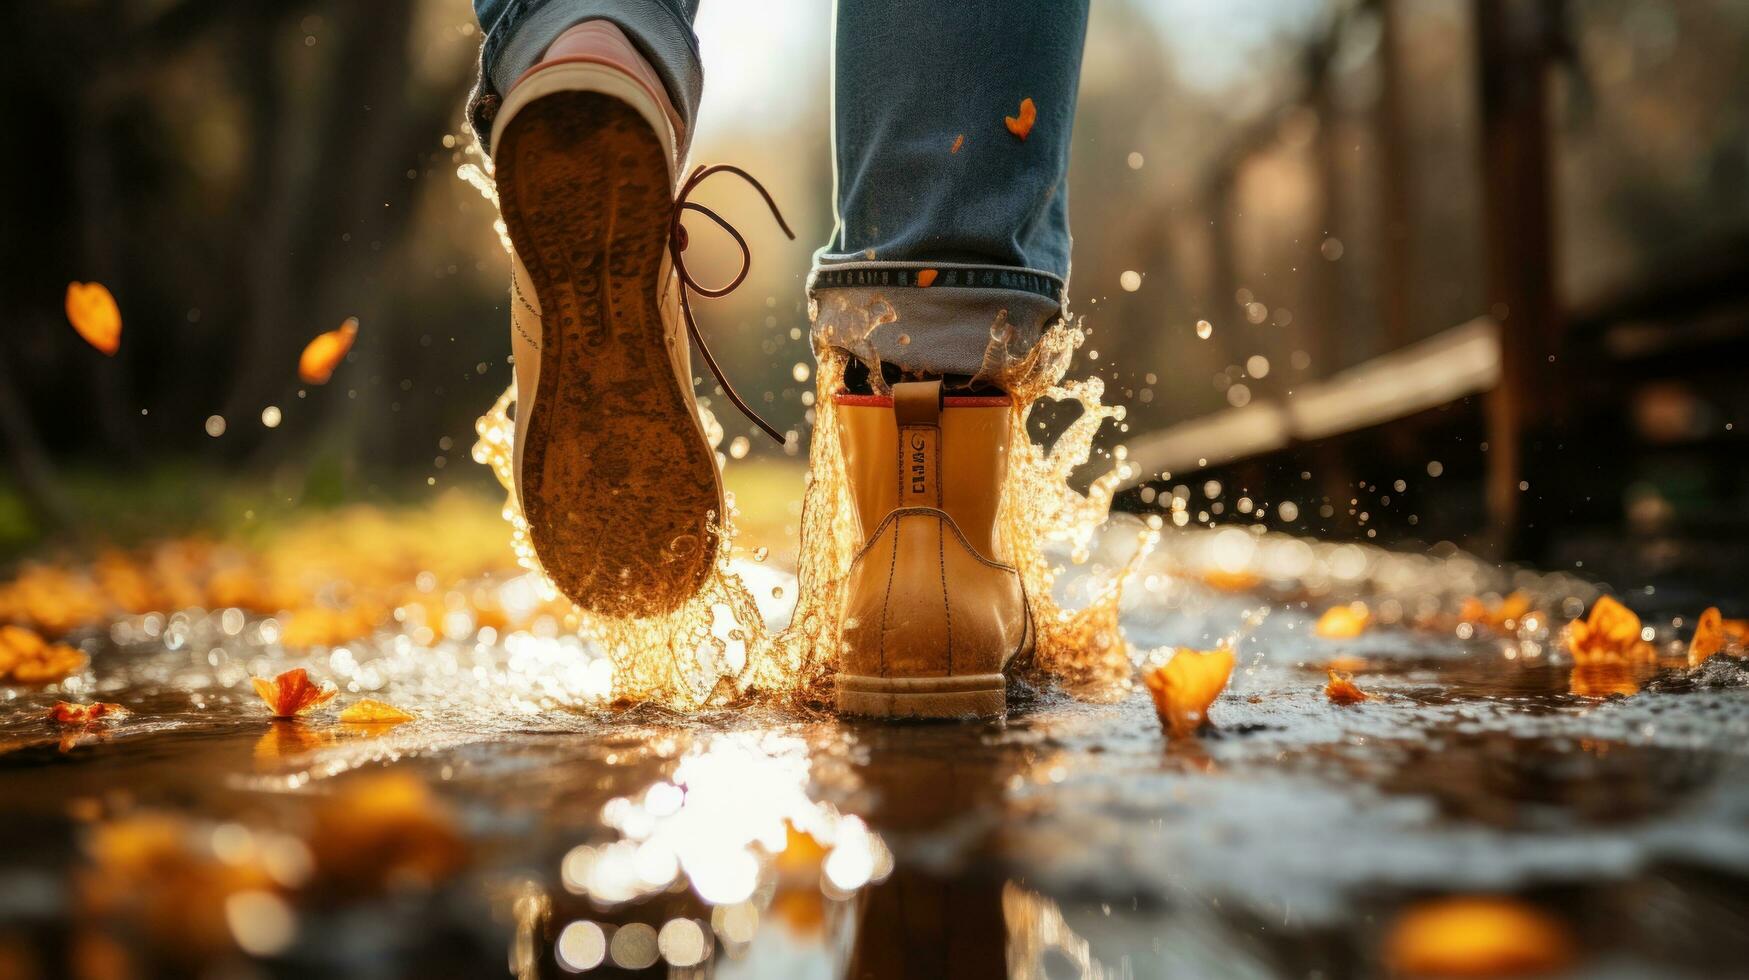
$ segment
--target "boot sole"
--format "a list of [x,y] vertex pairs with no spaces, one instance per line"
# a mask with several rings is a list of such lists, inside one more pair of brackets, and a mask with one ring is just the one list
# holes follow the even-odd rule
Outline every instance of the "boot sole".
[[517,411],[529,411],[521,454],[521,500],[537,557],[557,588],[579,606],[602,615],[632,619],[671,611],[698,592],[715,559],[719,541],[712,524],[721,512],[721,490],[713,455],[669,357],[658,295],[672,207],[665,150],[648,121],[628,104],[607,94],[581,91],[545,95],[523,107],[501,135],[496,157],[500,206],[511,242],[529,274],[543,311],[539,375],[534,397]]
[[1006,680],[1003,674],[969,675],[915,678],[889,678],[841,674],[836,677],[836,706],[840,713],[865,717],[939,719],[974,717],[981,718],[1001,716],[1006,712]]

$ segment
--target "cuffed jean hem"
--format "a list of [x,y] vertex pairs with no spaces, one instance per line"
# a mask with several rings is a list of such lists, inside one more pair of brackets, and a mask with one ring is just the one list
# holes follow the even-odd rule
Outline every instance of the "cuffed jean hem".
[[1029,352],[1046,330],[1065,315],[1065,284],[1058,277],[1038,270],[948,263],[931,264],[867,261],[833,262],[823,255],[808,278],[815,345],[842,349],[872,365],[891,364],[910,373],[973,376]]
[[686,132],[691,133],[702,93],[702,67],[692,26],[681,12],[658,0],[631,3],[624,0],[517,0],[495,24],[489,25],[482,47],[479,78],[469,104],[469,118],[483,147],[488,149],[492,123],[503,96],[525,72],[534,66],[553,41],[571,27],[588,20],[603,20],[615,24],[640,51],[662,79],[674,108],[680,113]]

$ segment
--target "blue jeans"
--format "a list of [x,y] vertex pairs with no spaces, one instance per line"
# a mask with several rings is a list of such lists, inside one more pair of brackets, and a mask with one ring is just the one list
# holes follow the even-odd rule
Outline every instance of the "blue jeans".
[[[817,254],[808,285],[818,339],[917,374],[975,375],[996,333],[1012,354],[1021,354],[1066,311],[1070,249],[1066,180],[1088,0],[837,0],[833,90],[836,228]],[[692,24],[699,0],[474,0],[485,37],[471,119],[484,140],[500,98],[558,34],[582,20],[605,19],[618,25],[667,83],[670,97],[691,132],[703,81]],[[1037,118],[1024,138],[1010,132],[1004,117],[1021,116],[1021,101],[1031,98]]]

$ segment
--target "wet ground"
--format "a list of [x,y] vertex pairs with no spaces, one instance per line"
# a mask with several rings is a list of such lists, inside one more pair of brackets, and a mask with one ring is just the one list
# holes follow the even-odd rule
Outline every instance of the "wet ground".
[[[437,977],[652,975],[746,977],[1335,977],[1383,975],[1401,959],[1403,918],[1451,896],[1490,896],[1544,929],[1524,959],[1469,963],[1491,975],[1551,967],[1595,977],[1740,976],[1749,955],[1749,678],[1728,658],[1601,679],[1575,674],[1548,622],[1585,608],[1591,587],[1561,578],[1504,575],[1459,555],[1409,554],[1207,531],[1169,534],[1129,589],[1123,623],[1137,650],[1234,640],[1240,663],[1199,737],[1168,741],[1143,690],[1100,704],[1049,691],[1020,693],[1006,722],[896,725],[855,723],[797,708],[751,705],[685,717],[651,707],[618,712],[564,706],[589,681],[595,654],[537,630],[505,637],[463,623],[427,645],[396,631],[310,654],[285,651],[272,621],[233,610],[133,617],[80,638],[93,666],[60,689],[0,688],[0,976]],[[334,707],[368,693],[419,715],[394,727],[339,724],[329,709],[298,722],[270,721],[247,680],[298,665],[342,688]],[[1459,596],[1529,587],[1547,612],[1507,636],[1449,618]],[[125,702],[130,718],[65,735],[41,717],[57,699]],[[1352,596],[1366,597],[1379,622],[1353,640],[1314,636],[1317,613]],[[1370,701],[1340,708],[1322,694],[1330,662],[1350,668]],[[1661,649],[1680,646],[1683,623],[1647,619]]]

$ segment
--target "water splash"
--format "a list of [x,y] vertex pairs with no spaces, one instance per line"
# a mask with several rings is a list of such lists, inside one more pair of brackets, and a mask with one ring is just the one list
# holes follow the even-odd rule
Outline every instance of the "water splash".
[[[884,388],[873,335],[898,319],[890,303],[878,297],[863,307],[809,305],[815,320],[815,420],[801,510],[797,600],[787,628],[769,629],[735,564],[736,512],[732,498],[722,527],[719,559],[696,596],[668,615],[636,620],[611,619],[573,608],[565,621],[613,663],[612,701],[623,703],[652,701],[683,710],[726,704],[750,697],[767,697],[819,708],[830,703],[830,677],[841,642],[843,589],[853,556],[861,542],[840,446],[834,399],[852,357],[865,363],[876,389]],[[1114,467],[1082,493],[1071,488],[1068,476],[1090,460],[1095,437],[1107,420],[1122,421],[1124,408],[1103,404],[1104,384],[1099,378],[1063,381],[1075,352],[1086,340],[1079,320],[1060,320],[1030,349],[1018,350],[1005,310],[995,317],[978,379],[1014,394],[1014,431],[1024,433],[1034,405],[1041,400],[1078,403],[1082,412],[1048,447],[1023,438],[1015,441],[997,520],[1009,559],[1021,572],[1038,641],[1027,671],[1036,683],[1058,683],[1077,695],[1103,701],[1127,691],[1134,659],[1117,621],[1123,583],[1155,544],[1155,529],[1142,530],[1134,556],[1114,570],[1093,569],[1090,604],[1073,610],[1058,604],[1052,592],[1061,569],[1053,555],[1066,547],[1071,564],[1086,565],[1094,537],[1109,515],[1112,494],[1128,473],[1120,451]],[[518,560],[537,574],[540,570],[513,488],[513,387],[478,421],[474,459],[490,467],[507,494],[504,511]],[[722,428],[700,407],[713,448],[721,444]]]

